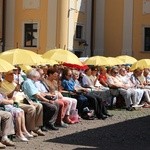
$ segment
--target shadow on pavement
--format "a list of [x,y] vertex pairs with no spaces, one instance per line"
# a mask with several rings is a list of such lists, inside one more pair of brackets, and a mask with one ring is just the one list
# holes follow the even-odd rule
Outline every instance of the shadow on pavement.
[[[115,124],[97,128],[95,128],[80,132],[78,132],[68,135],[65,136],[47,140],[46,142],[51,142],[65,144],[77,145],[81,147],[79,147],[73,150],[89,150],[91,149],[108,150],[150,150],[150,116],[146,116],[148,117],[144,117],[126,121]],[[92,148],[81,148],[84,147],[88,147],[88,146]]]

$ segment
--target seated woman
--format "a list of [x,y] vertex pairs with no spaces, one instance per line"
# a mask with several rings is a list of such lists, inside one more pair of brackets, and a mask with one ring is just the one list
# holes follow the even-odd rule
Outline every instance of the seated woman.
[[56,90],[58,93],[57,92],[58,99],[62,99],[63,100],[68,101],[69,105],[68,109],[67,110],[64,118],[64,122],[69,123],[67,124],[72,124],[75,122],[71,120],[70,117],[70,113],[71,111],[75,111],[76,109],[77,104],[77,100],[75,98],[67,97],[63,96],[61,93],[61,89],[59,88],[58,81],[59,80],[58,77],[58,73],[56,69],[48,69],[47,73],[47,77],[45,81],[47,84],[51,92],[55,94]]
[[30,140],[26,139],[29,138],[33,137],[27,130],[25,124],[25,120],[24,111],[20,108],[18,108],[13,106],[14,102],[14,100],[12,99],[8,99],[7,96],[6,96],[1,93],[0,94],[0,101],[2,101],[2,103],[4,106],[6,111],[10,112],[13,115],[14,119],[15,126],[16,130],[16,134],[17,138],[21,140],[22,141],[26,142]]
[[57,126],[66,127],[69,125],[65,124],[63,120],[64,118],[69,105],[68,101],[61,99],[60,100],[57,96],[57,93],[54,93],[50,90],[45,81],[45,78],[43,76],[44,74],[43,69],[40,68],[36,70],[39,72],[40,76],[39,81],[38,79],[35,83],[35,85],[42,94],[43,92],[44,97],[55,102],[57,105],[58,103],[59,109],[59,110],[57,118],[55,123]]
[[72,97],[77,99],[77,108],[80,116],[82,113],[84,108],[87,107],[88,107],[89,103],[88,105],[88,100],[84,95],[76,93],[75,92],[74,86],[75,84],[74,80],[72,78],[72,70],[71,70],[68,68],[64,68],[62,73],[61,84],[63,89],[70,92],[71,96]]
[[106,68],[102,66],[101,68],[100,66],[100,73],[98,79],[101,84],[105,87],[108,87],[107,78],[107,69]]

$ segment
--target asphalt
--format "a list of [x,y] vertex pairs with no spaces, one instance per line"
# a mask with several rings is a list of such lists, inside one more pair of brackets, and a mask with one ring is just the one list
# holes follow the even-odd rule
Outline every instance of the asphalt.
[[91,120],[82,120],[77,124],[71,125],[67,128],[60,128],[59,131],[48,131],[44,137],[38,137],[30,140],[28,143],[16,141],[16,147],[7,147],[8,150],[16,149],[17,150],[59,150],[104,150],[150,150],[150,108],[143,108],[138,110],[132,111],[127,111],[123,109],[119,110],[117,109],[113,110],[109,110],[109,113],[114,115],[114,116],[105,120],[97,120],[99,119]]

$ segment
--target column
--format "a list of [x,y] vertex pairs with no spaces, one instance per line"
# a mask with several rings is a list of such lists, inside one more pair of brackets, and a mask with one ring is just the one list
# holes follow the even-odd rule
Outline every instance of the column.
[[123,29],[123,43],[122,54],[128,55],[132,55],[132,34],[133,30],[132,32],[133,24],[133,0],[124,0],[124,14],[123,18],[124,16]]
[[56,37],[57,41],[56,39],[57,43],[57,48],[67,49],[68,42],[67,38],[68,40],[68,10],[69,0],[58,0],[57,11],[58,15],[57,13],[57,39]]

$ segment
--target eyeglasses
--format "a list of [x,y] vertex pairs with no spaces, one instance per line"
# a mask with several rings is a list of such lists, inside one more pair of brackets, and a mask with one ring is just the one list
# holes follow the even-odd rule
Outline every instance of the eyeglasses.
[[70,74],[66,76],[70,77],[73,76],[71,75],[73,74]]
[[114,74],[118,74],[118,72],[114,72]]

